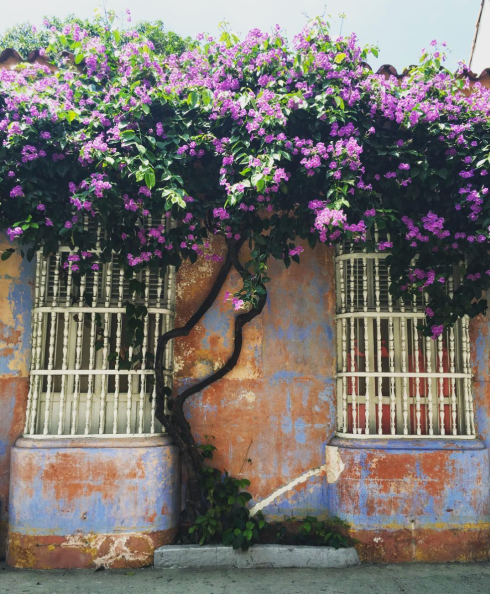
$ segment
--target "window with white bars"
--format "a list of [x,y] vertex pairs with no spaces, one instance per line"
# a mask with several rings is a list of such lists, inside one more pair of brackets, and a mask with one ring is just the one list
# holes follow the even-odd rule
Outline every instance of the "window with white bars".
[[[174,317],[175,273],[173,267],[168,267],[165,278],[147,270],[135,277],[145,283],[144,295],[136,300],[129,287],[130,282],[115,259],[100,266],[100,270],[92,271],[75,283],[74,274],[67,262],[70,250],[61,248],[59,252],[47,258],[38,253],[37,261],[32,330],[32,355],[25,435],[122,435],[161,434],[162,428],[154,416],[155,402],[155,389],[153,359],[159,336],[173,327]],[[126,303],[128,302],[144,304],[148,310],[144,323],[140,362],[130,370],[119,369],[118,357],[132,358],[134,353],[126,340]],[[171,387],[173,354],[171,340],[165,354],[166,384]],[[108,357],[113,352],[117,357]]]
[[[410,301],[394,300],[389,291],[389,276],[385,252],[368,253],[362,244],[345,244],[338,249],[336,260],[338,429],[339,434],[353,437],[378,436],[475,437],[468,319],[464,318],[435,340],[424,336],[418,328],[425,322],[426,295],[414,296]],[[452,293],[458,281],[455,276],[446,282],[446,290]]]

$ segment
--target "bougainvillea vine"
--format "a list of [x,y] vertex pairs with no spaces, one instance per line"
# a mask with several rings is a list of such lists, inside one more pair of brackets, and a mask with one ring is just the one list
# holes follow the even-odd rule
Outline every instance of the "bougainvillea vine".
[[[266,297],[267,263],[272,256],[288,266],[303,257],[304,243],[334,245],[346,240],[361,243],[369,250],[388,250],[392,293],[396,298],[424,291],[428,296],[424,332],[434,338],[463,315],[475,316],[487,309],[482,294],[490,285],[488,172],[490,168],[490,90],[469,82],[463,65],[456,74],[443,68],[444,54],[435,41],[403,78],[374,74],[365,63],[376,47],[359,47],[355,36],[332,38],[326,23],[315,18],[290,43],[279,28],[269,33],[253,30],[242,40],[225,30],[219,39],[200,35],[191,49],[181,54],[159,55],[141,34],[95,23],[90,35],[75,23],[53,31],[49,55],[55,55],[57,46],[71,49],[72,58],[60,57],[56,73],[38,64],[22,64],[12,70],[0,70],[0,219],[15,248],[31,257],[39,248],[49,255],[62,243],[72,249],[69,265],[77,278],[115,254],[128,274],[149,267],[164,273],[167,266],[204,259],[221,260],[213,236],[223,237],[229,246],[226,266],[235,266],[243,281],[241,290],[229,297],[230,306],[247,313],[260,311]],[[97,251],[95,234],[83,228],[87,219],[101,225],[105,232]],[[461,282],[453,294],[446,291],[447,280],[456,270]],[[250,260],[242,265],[238,259],[240,245],[249,245]],[[374,225],[380,236],[375,242]]]

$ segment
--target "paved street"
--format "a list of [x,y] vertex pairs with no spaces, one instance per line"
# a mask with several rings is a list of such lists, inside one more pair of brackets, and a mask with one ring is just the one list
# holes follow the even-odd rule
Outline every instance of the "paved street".
[[10,569],[0,563],[0,593],[17,594],[117,594],[134,593],[143,594],[155,592],[166,594],[312,594],[320,593],[341,594],[490,594],[490,562],[485,564],[405,565],[363,566],[345,569],[317,570],[200,570],[164,570],[146,569],[130,571],[126,570],[84,571],[56,571],[44,572]]

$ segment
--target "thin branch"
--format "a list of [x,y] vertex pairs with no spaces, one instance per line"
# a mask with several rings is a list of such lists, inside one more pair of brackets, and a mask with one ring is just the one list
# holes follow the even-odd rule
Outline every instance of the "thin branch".
[[[163,364],[164,355],[166,347],[169,341],[175,338],[189,335],[191,331],[212,306],[222,288],[233,265],[231,254],[233,250],[228,244],[228,252],[224,263],[211,289],[199,308],[189,319],[184,326],[172,329],[159,337],[155,357],[156,395],[157,393],[155,416],[162,422],[161,418],[165,415],[165,398],[164,400],[165,387],[163,376],[164,369]],[[240,240],[234,247],[239,250],[243,244],[244,240]]]
[[234,340],[234,349],[232,354],[224,365],[212,375],[184,391],[176,399],[176,404],[181,408],[186,400],[194,394],[202,390],[223,377],[231,371],[236,366],[243,344],[243,326],[251,321],[261,313],[266,303],[266,294],[260,296],[259,300],[256,306],[248,311],[235,317]]

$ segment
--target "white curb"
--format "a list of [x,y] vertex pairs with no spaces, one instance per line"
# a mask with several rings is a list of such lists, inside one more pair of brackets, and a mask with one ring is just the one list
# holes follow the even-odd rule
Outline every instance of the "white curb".
[[166,545],[155,550],[154,559],[154,567],[159,568],[180,569],[191,568],[195,569],[206,568],[234,568],[238,569],[255,568],[339,568],[359,565],[360,561],[357,552],[354,547],[337,549],[330,547],[298,546],[282,545],[255,545],[245,552],[221,545]]

